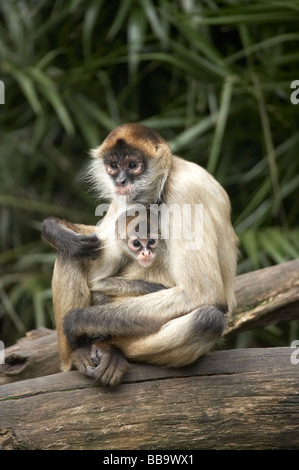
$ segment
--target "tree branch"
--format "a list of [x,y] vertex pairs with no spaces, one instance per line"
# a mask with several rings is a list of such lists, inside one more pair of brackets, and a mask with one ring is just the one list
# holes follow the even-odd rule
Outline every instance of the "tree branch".
[[56,374],[6,385],[0,386],[0,449],[37,449],[50,450],[73,449],[85,450],[106,449],[122,450],[155,449],[299,449],[299,433],[296,425],[299,414],[299,382],[298,365],[293,365],[290,360],[291,354],[296,350],[288,348],[270,348],[266,349],[249,349],[213,352],[203,357],[194,366],[177,369],[166,369],[145,365],[134,365],[123,383],[115,390],[97,386],[76,371]]

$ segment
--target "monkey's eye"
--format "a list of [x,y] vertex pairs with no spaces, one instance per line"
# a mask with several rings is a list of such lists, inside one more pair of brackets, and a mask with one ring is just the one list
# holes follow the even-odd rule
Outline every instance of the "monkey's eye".
[[117,163],[113,162],[110,163],[110,168],[115,169],[119,168],[118,167]]
[[156,244],[157,240],[153,239],[149,239],[148,244],[150,246],[152,246]]
[[131,161],[128,166],[130,169],[135,169],[137,167],[137,163],[133,161]]
[[132,243],[134,247],[140,247],[141,245],[140,241],[136,240],[135,239]]

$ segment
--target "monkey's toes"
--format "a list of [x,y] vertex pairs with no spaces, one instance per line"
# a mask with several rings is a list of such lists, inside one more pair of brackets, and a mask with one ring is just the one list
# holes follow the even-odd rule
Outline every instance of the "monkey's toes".
[[96,344],[93,344],[91,350],[90,356],[91,360],[94,364],[96,366],[100,364],[101,363],[102,355],[103,357],[102,351],[98,348]]
[[113,346],[105,344],[97,344],[92,345],[91,358],[95,365],[98,364],[95,368],[94,375],[95,373],[95,380],[103,385],[108,386],[114,386],[118,385],[121,381],[124,375],[128,371],[129,365],[127,360],[119,350]]
[[85,375],[90,378],[95,379],[95,367],[89,365],[85,367]]

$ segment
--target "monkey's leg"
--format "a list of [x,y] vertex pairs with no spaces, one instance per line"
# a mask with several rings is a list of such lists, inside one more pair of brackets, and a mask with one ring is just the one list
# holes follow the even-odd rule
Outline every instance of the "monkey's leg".
[[78,260],[73,260],[69,261],[59,255],[55,263],[52,281],[53,303],[55,320],[58,338],[58,346],[60,354],[62,370],[66,371],[72,369],[72,363],[71,356],[72,350],[63,331],[63,323],[64,317],[69,310],[78,306],[82,308],[90,306],[90,291],[87,282],[87,278],[84,264]]
[[[111,386],[119,384],[122,378],[129,368],[128,362],[119,349],[111,344],[107,340],[111,339],[111,334],[106,337],[103,337],[103,341],[95,341],[89,344],[77,347],[70,355],[70,359],[73,366],[83,374],[106,386]],[[97,286],[101,291],[91,291],[91,305],[102,305],[109,302],[113,296],[143,295],[150,292],[154,292],[166,288],[159,284],[154,284],[143,281],[132,281],[119,278],[109,278],[97,283]]]
[[[75,350],[71,350],[69,355],[71,366],[72,368],[76,368],[79,372],[106,386],[111,386],[119,384],[129,365],[123,354],[115,346],[108,344],[112,336],[108,335],[97,341],[92,342],[85,338],[85,344],[78,346]],[[110,297],[99,292],[93,292],[91,298],[91,303],[95,302],[98,305],[102,305],[111,301]]]
[[73,224],[69,222],[54,218],[47,218],[43,224],[43,239],[58,250],[57,259],[54,268],[52,283],[54,314],[58,337],[58,344],[61,360],[62,370],[70,370],[72,366],[71,349],[65,336],[63,330],[63,320],[66,313],[71,309],[77,307],[88,307],[90,304],[90,292],[87,282],[87,272],[89,268],[89,263],[88,259],[92,259],[98,256],[98,252],[100,245],[100,241],[94,233],[96,227],[79,224]]
[[225,314],[216,307],[211,306],[198,309],[182,317],[174,319],[168,322],[156,333],[143,337],[135,338],[122,337],[117,338],[112,341],[124,354],[129,360],[145,362],[160,365],[172,367],[176,367],[190,364],[198,358],[212,349],[221,337],[225,328],[226,321]]
[[[129,367],[128,361],[116,346],[109,344],[109,339],[111,339],[111,335],[107,335],[102,341],[95,341],[89,344],[77,347],[70,355],[70,360],[73,366],[83,374],[106,386],[111,386],[119,384],[123,376],[127,371]],[[110,302],[112,297],[119,296],[117,297],[132,295],[143,295],[150,292],[154,292],[166,288],[159,284],[154,284],[140,280],[136,280],[132,281],[116,277],[98,281],[96,286],[100,291],[91,291],[91,305],[102,305]]]

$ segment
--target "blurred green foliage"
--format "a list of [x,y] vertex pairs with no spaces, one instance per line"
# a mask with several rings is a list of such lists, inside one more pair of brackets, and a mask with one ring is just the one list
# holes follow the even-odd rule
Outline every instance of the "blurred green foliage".
[[[5,104],[0,106],[0,242],[1,246],[0,259],[0,336],[9,345],[27,330],[42,325],[53,326],[50,283],[55,254],[39,240],[42,220],[49,215],[63,216],[73,221],[94,223],[95,197],[78,177],[88,158],[88,149],[97,146],[110,130],[124,122],[140,121],[156,129],[169,141],[174,152],[207,168],[221,182],[231,197],[233,223],[240,239],[241,257],[238,269],[240,273],[299,257],[298,145],[299,141],[298,108],[290,102],[290,83],[299,77],[299,1],[193,0],[126,0],[106,2],[102,0],[12,0],[0,2],[0,79],[5,83]],[[260,344],[279,345],[299,335],[298,323],[291,323],[241,335],[236,345]]]

